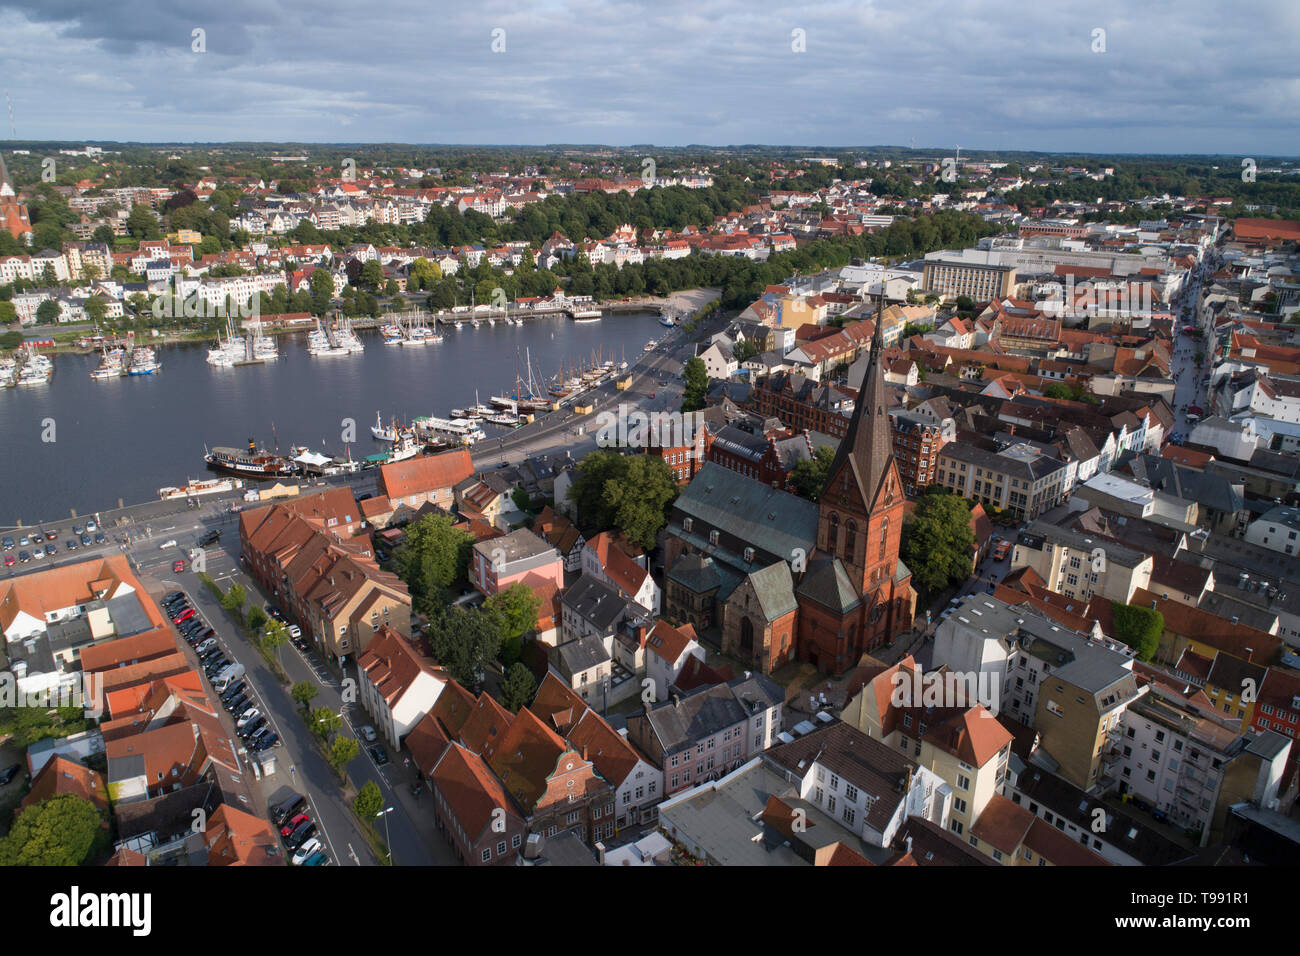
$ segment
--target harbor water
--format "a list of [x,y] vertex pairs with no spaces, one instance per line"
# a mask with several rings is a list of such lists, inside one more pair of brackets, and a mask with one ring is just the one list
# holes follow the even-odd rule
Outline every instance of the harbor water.
[[[419,415],[448,416],[451,408],[489,401],[490,396],[513,394],[517,374],[527,380],[526,355],[530,355],[534,381],[540,376],[549,381],[595,359],[637,362],[647,341],[663,335],[656,313],[610,315],[598,322],[581,323],[559,316],[527,320],[524,324],[445,328],[443,342],[416,347],[385,344],[378,332],[360,332],[364,353],[335,356],[310,356],[305,332],[276,337],[280,358],[266,364],[224,368],[207,365],[208,343],[158,348],[161,370],[151,375],[95,380],[89,374],[101,363],[99,354],[54,356],[54,375],[48,384],[0,389],[0,526],[58,519],[74,508],[79,513],[157,499],[157,489],[213,476],[203,461],[205,446],[244,446],[250,438],[284,454],[294,444],[341,456],[350,424],[356,440],[349,450],[358,459],[385,449],[369,432],[379,412],[386,424],[395,416],[404,423]],[[487,425],[490,439],[505,432]]]

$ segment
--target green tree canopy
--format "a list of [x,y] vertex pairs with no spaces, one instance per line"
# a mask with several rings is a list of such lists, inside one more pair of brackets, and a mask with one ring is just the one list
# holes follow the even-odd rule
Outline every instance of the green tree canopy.
[[377,783],[372,780],[366,782],[358,792],[353,801],[354,810],[361,819],[371,821],[383,808],[383,795]]
[[702,410],[705,406],[709,383],[707,369],[704,361],[697,356],[688,360],[683,370],[684,384],[682,411],[687,412]]
[[585,456],[578,464],[576,476],[569,490],[569,497],[577,506],[580,520],[596,530],[619,529],[630,540],[649,550],[655,546],[658,533],[666,523],[668,510],[678,493],[670,468],[659,456],[647,454],[622,455],[610,449],[598,449]]
[[318,687],[310,681],[299,681],[294,684],[291,690],[291,697],[302,709],[307,709],[319,693]]
[[465,577],[475,537],[468,532],[454,527],[453,519],[447,515],[428,515],[408,527],[403,543],[395,551],[394,560],[398,575],[410,588],[416,610],[428,615],[447,602],[452,585]]
[[445,610],[430,621],[428,628],[432,650],[437,661],[458,682],[467,688],[476,689],[481,685],[486,666],[497,656],[502,637],[494,615],[453,606]]
[[100,813],[90,801],[72,794],[62,794],[28,807],[18,814],[8,835],[0,841],[0,866],[79,866],[88,863],[98,843],[103,842]]
[[913,575],[914,580],[927,592],[934,593],[953,583],[966,579],[972,573],[974,537],[970,524],[970,511],[965,499],[955,495],[926,493],[919,498],[911,518],[904,523],[900,553]]
[[797,463],[791,473],[791,484],[796,494],[816,503],[825,486],[836,451],[829,445],[818,448],[811,459],[804,460]]
[[537,682],[529,668],[521,662],[516,662],[509,667],[502,682],[501,695],[503,705],[513,713],[532,702],[537,689]]
[[1139,660],[1145,662],[1151,660],[1158,649],[1161,636],[1164,631],[1164,619],[1162,614],[1155,609],[1121,603],[1112,601],[1114,637],[1136,650]]
[[484,603],[482,612],[496,616],[498,629],[504,639],[518,638],[536,629],[541,600],[532,589],[522,582],[516,582],[490,596]]

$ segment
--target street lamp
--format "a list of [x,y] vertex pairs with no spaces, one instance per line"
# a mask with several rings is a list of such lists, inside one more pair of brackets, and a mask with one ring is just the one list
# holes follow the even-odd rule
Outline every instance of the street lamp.
[[395,809],[391,806],[377,813],[376,816],[383,816],[385,823],[385,837],[388,848],[388,856],[389,864],[392,865],[393,860],[389,830],[388,815]]

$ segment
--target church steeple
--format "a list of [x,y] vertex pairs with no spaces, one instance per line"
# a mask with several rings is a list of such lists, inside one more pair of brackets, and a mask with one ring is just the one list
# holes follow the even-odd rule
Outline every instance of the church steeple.
[[892,453],[885,384],[885,373],[882,365],[883,339],[883,293],[876,314],[871,348],[865,372],[848,428],[828,473],[827,489],[832,487],[846,467],[852,475],[865,506],[870,507],[891,464]]

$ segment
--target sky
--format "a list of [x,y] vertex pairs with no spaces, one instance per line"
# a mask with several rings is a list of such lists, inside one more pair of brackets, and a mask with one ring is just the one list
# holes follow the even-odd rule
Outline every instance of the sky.
[[984,0],[770,3],[765,0],[605,0],[302,2],[279,0],[0,0],[0,79],[11,103],[3,138],[153,142],[381,142],[495,144],[901,146],[1109,153],[1190,153],[1259,156],[1300,154],[1300,3],[1295,0],[1077,2]]

